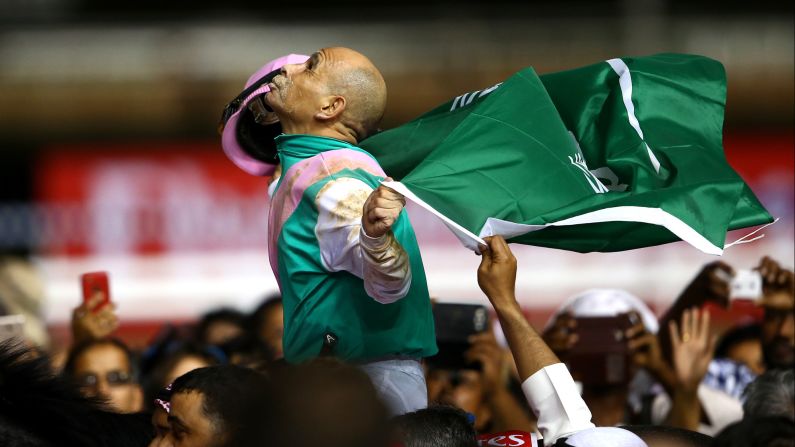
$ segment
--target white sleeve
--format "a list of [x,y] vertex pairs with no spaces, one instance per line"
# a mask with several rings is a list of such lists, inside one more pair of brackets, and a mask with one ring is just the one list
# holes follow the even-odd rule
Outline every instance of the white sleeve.
[[360,180],[352,178],[340,178],[329,181],[318,193],[315,200],[318,211],[318,219],[315,229],[323,265],[328,271],[347,271],[364,280],[364,286],[368,295],[380,303],[386,304],[394,302],[406,296],[411,285],[411,272],[408,255],[396,240],[391,231],[379,238],[372,238],[366,235],[361,224],[364,203],[372,192],[372,188]]
[[524,381],[522,388],[526,398],[538,421],[537,425],[546,446],[552,445],[557,439],[594,426],[591,422],[591,413],[579,393],[578,389],[565,364],[558,363],[543,368]]

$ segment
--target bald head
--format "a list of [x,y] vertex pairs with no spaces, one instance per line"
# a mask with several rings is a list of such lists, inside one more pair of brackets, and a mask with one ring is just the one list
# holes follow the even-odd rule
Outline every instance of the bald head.
[[328,84],[329,94],[343,96],[346,101],[346,108],[341,117],[342,123],[356,132],[357,142],[362,140],[376,131],[385,111],[387,94],[385,82],[380,72],[369,59],[360,53],[350,49],[341,47],[323,49],[336,68],[333,72]]
[[384,112],[386,104],[386,85],[380,72],[367,57],[349,48],[334,47],[322,49],[313,54],[305,64],[292,64],[284,66],[281,75],[275,77],[270,86],[270,92],[264,100],[278,115],[285,133],[300,133],[332,137],[354,142],[359,142],[376,131]]

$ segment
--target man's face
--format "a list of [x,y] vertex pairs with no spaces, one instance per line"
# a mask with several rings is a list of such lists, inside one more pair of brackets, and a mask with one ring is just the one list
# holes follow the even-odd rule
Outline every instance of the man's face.
[[211,420],[204,414],[203,405],[203,394],[194,391],[175,393],[170,400],[171,407],[168,416],[169,429],[161,444],[162,447],[209,447],[220,445],[222,441]]
[[770,295],[765,298],[765,306],[764,319],[762,325],[762,341],[765,360],[768,368],[791,368],[795,363],[795,315],[793,311],[793,303],[795,299],[788,291],[782,291]]
[[301,123],[310,122],[321,106],[321,100],[328,93],[327,88],[329,77],[335,65],[330,59],[333,51],[328,48],[315,53],[303,64],[287,64],[282,69],[282,73],[276,76],[269,85],[270,91],[265,97],[264,102],[276,112],[283,124],[292,122]]
[[125,352],[117,346],[108,343],[93,346],[86,350],[76,359],[73,372],[81,387],[83,394],[92,397],[100,397],[107,400],[113,409],[119,412],[128,413],[140,411],[143,399],[139,385],[133,382],[132,377],[131,365]]
[[490,413],[486,404],[486,397],[481,372],[472,369],[452,370],[433,369],[428,372],[426,380],[428,391],[429,402],[436,402],[457,407],[475,416],[475,429],[483,429],[490,420]]
[[765,366],[761,342],[759,339],[751,339],[736,344],[730,348],[727,353],[727,357],[739,363],[746,365],[754,374],[759,375],[765,372]]

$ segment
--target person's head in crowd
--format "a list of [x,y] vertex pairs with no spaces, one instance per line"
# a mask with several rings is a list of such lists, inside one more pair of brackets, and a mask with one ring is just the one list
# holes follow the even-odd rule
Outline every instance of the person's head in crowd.
[[250,326],[250,332],[264,342],[271,351],[275,359],[283,358],[283,342],[284,322],[282,298],[278,295],[274,295],[266,298],[262,302],[249,317]]
[[[629,386],[639,368],[652,369],[661,362],[655,360],[653,353],[658,352],[656,334],[659,328],[656,316],[643,301],[626,291],[615,289],[591,289],[570,298],[556,311],[547,323],[543,336],[548,345],[570,368],[573,378],[583,385],[583,397],[591,410],[596,425],[612,426],[626,421]],[[602,334],[609,336],[610,340],[594,340]],[[620,327],[621,333],[615,333]]]
[[264,342],[260,339],[247,334],[226,342],[221,348],[230,363],[236,365],[248,367],[260,371],[265,372],[269,364],[275,359],[272,352]]
[[84,396],[71,379],[61,375],[55,375],[46,357],[31,356],[28,349],[4,343],[0,347],[0,445],[11,447],[45,447],[68,446],[93,447],[146,447],[152,437],[148,416],[144,414],[122,414],[107,410],[105,403],[96,398]]
[[762,343],[765,362],[768,368],[795,368],[795,276],[792,270],[784,269],[776,262],[766,256],[760,263],[759,271],[763,278],[763,288],[764,296],[760,303],[764,310],[764,317],[762,325]]
[[428,396],[429,402],[434,402],[444,405],[457,407],[474,416],[473,426],[479,432],[489,430],[493,415],[489,405],[487,392],[482,370],[479,364],[472,364],[458,369],[430,367],[426,374],[426,382],[428,389]]
[[196,332],[196,339],[199,343],[217,346],[221,346],[226,342],[242,335],[245,331],[246,318],[244,314],[236,310],[228,308],[221,308],[204,314],[197,325]]
[[157,362],[150,367],[150,373],[144,378],[146,403],[148,408],[160,391],[179,377],[195,369],[216,365],[226,360],[223,352],[218,348],[210,347],[192,343],[184,343],[175,342],[171,346],[164,348]]
[[697,432],[680,428],[663,425],[631,425],[620,427],[626,430],[633,432],[639,437],[650,447],[710,447],[713,437]]
[[723,335],[715,351],[715,358],[726,358],[745,365],[755,374],[762,374],[765,370],[761,339],[761,326],[756,324],[752,324],[734,328]]
[[83,394],[90,397],[98,397],[106,400],[113,410],[124,413],[132,413],[140,411],[143,407],[143,391],[136,378],[135,361],[132,352],[124,343],[116,339],[111,338],[99,340],[90,340],[74,346],[70,352],[65,364],[63,373],[77,382]]
[[270,376],[274,385],[275,397],[270,408],[272,415],[268,420],[268,438],[275,445],[288,445],[292,447],[382,447],[388,445],[389,437],[388,411],[384,403],[378,398],[375,387],[367,374],[360,369],[331,358],[322,357],[303,364],[272,368]]
[[428,408],[401,415],[393,419],[393,425],[394,441],[405,447],[478,447],[475,431],[469,414],[458,408],[447,406],[430,406]]
[[168,414],[168,430],[160,442],[161,446],[178,447],[241,447],[262,443],[261,420],[265,415],[265,408],[270,402],[266,377],[250,369],[233,365],[221,365],[196,369],[181,376],[174,381],[171,390]]
[[795,422],[785,417],[768,417],[756,418],[748,417],[727,427],[714,438],[712,447],[795,447]]
[[773,369],[757,377],[745,390],[744,415],[752,417],[762,417],[775,416],[786,417],[795,422],[795,371],[791,369]]
[[376,131],[386,108],[386,84],[380,72],[367,57],[349,48],[335,47],[322,49],[313,54],[304,64],[286,64],[270,85],[270,91],[263,101],[274,110],[281,122],[285,134],[305,134],[332,137],[355,143],[363,140]]

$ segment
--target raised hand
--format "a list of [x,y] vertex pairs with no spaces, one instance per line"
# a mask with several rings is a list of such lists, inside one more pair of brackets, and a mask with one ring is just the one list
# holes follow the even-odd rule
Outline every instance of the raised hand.
[[678,386],[687,391],[695,391],[698,387],[706,373],[712,359],[718,335],[710,335],[710,312],[701,312],[697,309],[688,309],[682,314],[681,327],[674,321],[670,322],[670,334],[672,349],[672,355],[674,371]]
[[74,310],[72,318],[72,334],[74,342],[77,343],[105,338],[115,331],[119,325],[118,317],[115,312],[115,305],[111,303],[103,305],[104,299],[104,294],[100,291],[96,291],[88,301],[83,303]]

